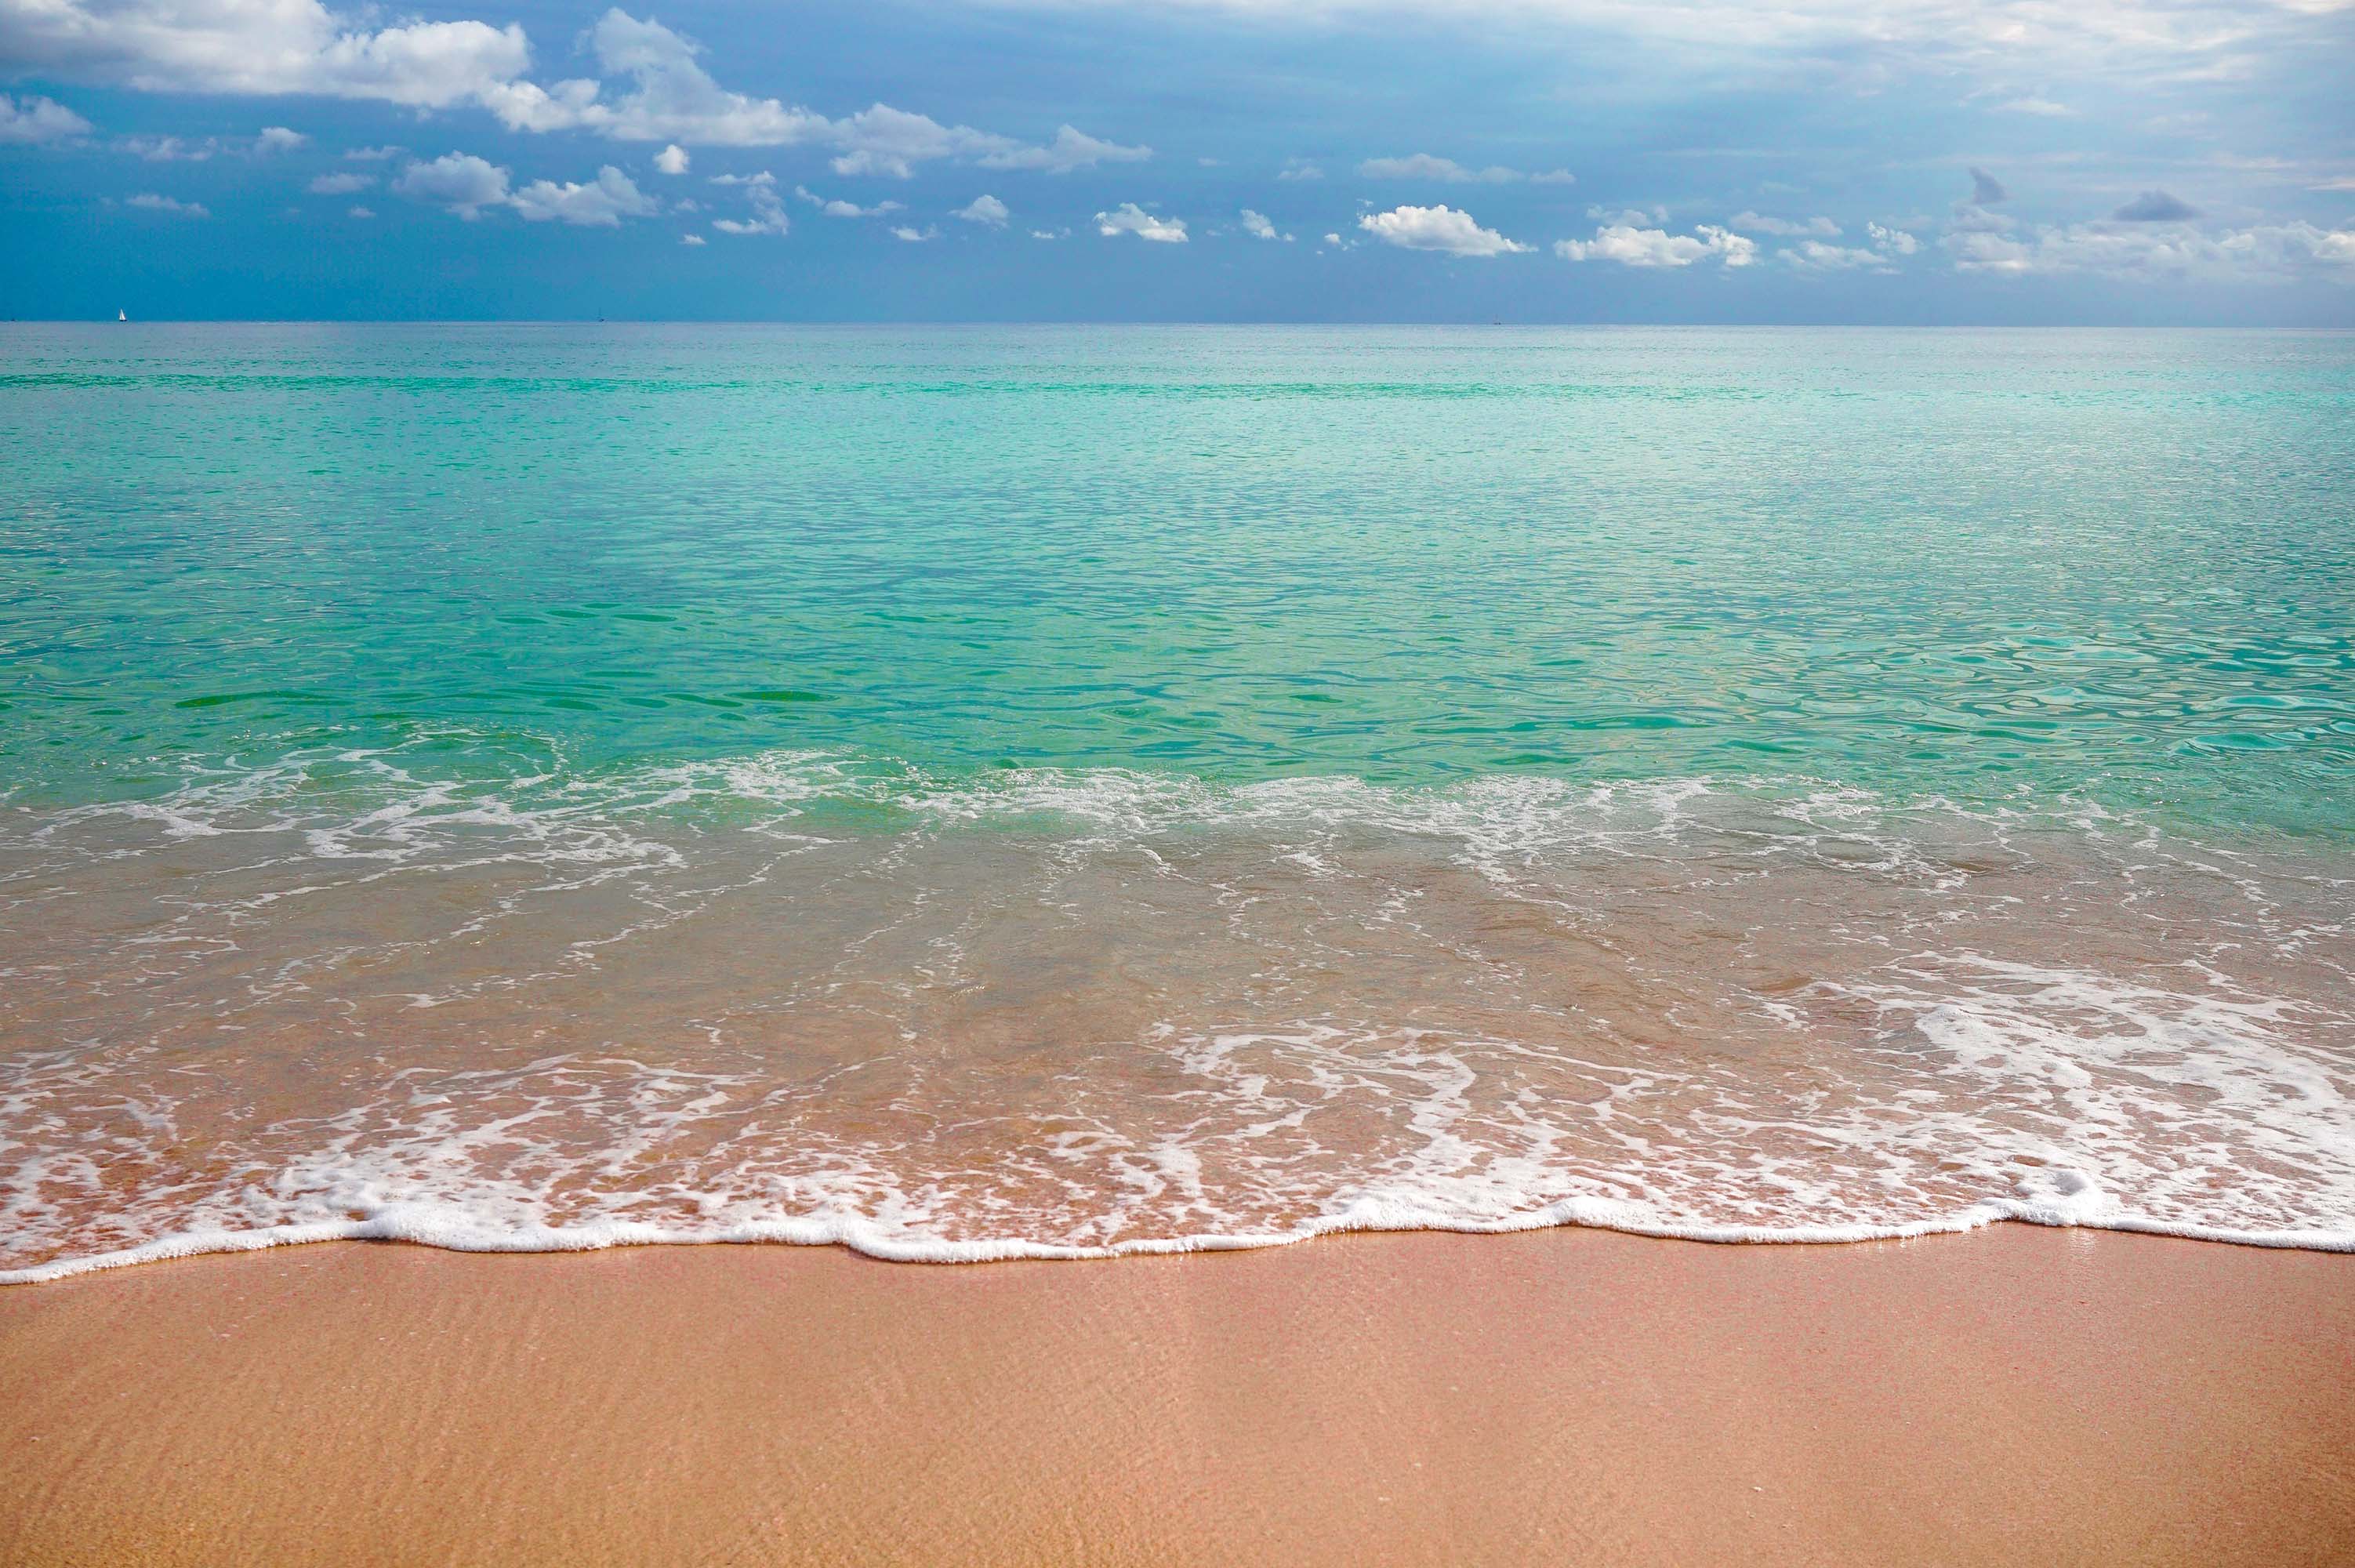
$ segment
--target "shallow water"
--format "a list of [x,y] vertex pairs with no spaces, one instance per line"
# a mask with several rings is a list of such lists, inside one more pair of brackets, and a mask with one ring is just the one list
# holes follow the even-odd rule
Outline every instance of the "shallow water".
[[1828,1239],[2031,1218],[2316,1245],[2355,1245],[2355,336],[2306,333],[0,327],[0,1271],[36,1277],[101,1260],[327,1234],[390,1234],[478,1247],[775,1236],[923,1259],[1238,1243],[1366,1224],[1495,1228],[1575,1221],[1688,1234]]

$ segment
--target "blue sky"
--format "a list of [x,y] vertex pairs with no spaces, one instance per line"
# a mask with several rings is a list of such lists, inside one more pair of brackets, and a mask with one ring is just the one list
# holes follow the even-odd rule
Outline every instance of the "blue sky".
[[2355,325],[2355,0],[1786,0],[1770,9],[1711,0],[1146,0],[1142,3],[585,5],[451,3],[402,11],[291,0],[0,0],[0,315],[33,317],[516,318],[2174,323]]

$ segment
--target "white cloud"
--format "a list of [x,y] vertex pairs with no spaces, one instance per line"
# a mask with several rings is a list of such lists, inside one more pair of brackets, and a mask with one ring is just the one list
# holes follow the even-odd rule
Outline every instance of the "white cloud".
[[1532,183],[1541,185],[1570,185],[1577,183],[1575,175],[1566,169],[1558,168],[1529,176]]
[[909,112],[879,103],[831,124],[826,137],[846,150],[831,161],[834,172],[843,176],[879,176],[911,178],[916,163],[940,159],[970,158],[1011,145],[1006,139],[964,126],[943,126],[925,115]]
[[1004,169],[1037,169],[1059,175],[1102,163],[1140,162],[1151,158],[1152,149],[1146,146],[1124,146],[1084,134],[1067,123],[1060,127],[1053,140],[1043,147],[1009,146],[984,154],[978,161],[985,166]]
[[589,29],[588,41],[602,79],[567,79],[545,85],[529,80],[530,48],[523,28],[469,20],[415,22],[371,29],[368,8],[336,12],[319,0],[0,0],[0,68],[87,78],[147,91],[240,95],[308,94],[383,101],[423,110],[480,105],[514,131],[585,130],[617,140],[665,142],[656,166],[668,174],[684,170],[687,145],[831,145],[837,173],[906,176],[928,158],[964,158],[996,167],[1060,173],[1102,163],[1142,160],[1151,150],[1101,140],[1066,124],[1042,146],[878,104],[842,119],[724,88],[702,67],[698,46],[658,23],[611,8]]
[[356,205],[347,209],[347,216],[352,219],[361,220],[373,219],[377,215],[374,210],[363,205]]
[[1913,255],[1919,250],[1919,241],[1912,233],[1869,222],[1866,229],[1875,247],[1893,256]]
[[1029,231],[1031,238],[1038,240],[1054,240],[1067,236],[1055,231],[1039,229],[1034,229]]
[[690,156],[685,149],[674,143],[666,145],[653,159],[656,171],[666,176],[678,176],[687,173],[690,165]]
[[1835,238],[1842,232],[1840,227],[1828,218],[1820,216],[1805,219],[1787,219],[1745,211],[1729,219],[1727,226],[1732,229],[1785,237],[1809,236],[1822,238]]
[[1586,216],[1602,225],[1619,225],[1639,227],[1665,225],[1668,216],[1665,207],[1656,206],[1648,209],[1633,208],[1615,210],[1591,204],[1586,209]]
[[1096,213],[1094,220],[1101,235],[1110,238],[1131,232],[1145,240],[1167,243],[1186,243],[1188,238],[1184,219],[1164,219],[1145,210],[1131,201],[1112,211]]
[[372,187],[377,182],[374,175],[346,172],[322,175],[310,181],[307,188],[311,194],[325,196],[351,195]]
[[509,197],[508,171],[478,156],[453,152],[433,161],[411,163],[389,187],[393,193],[449,209],[466,221],[474,221],[485,208],[505,205]]
[[2131,223],[2095,223],[2039,229],[2019,236],[1981,229],[1953,229],[1940,240],[1960,271],[2014,276],[2085,273],[2147,280],[2187,278],[2276,280],[2308,274],[2355,284],[2355,229],[2328,229],[2299,221],[2207,233],[2185,226]]
[[1086,135],[1068,124],[1060,127],[1052,142],[1043,146],[1027,145],[1010,138],[964,126],[943,126],[929,117],[879,104],[827,125],[823,137],[846,150],[831,161],[837,175],[911,177],[918,162],[964,158],[991,168],[1033,170],[1061,174],[1099,163],[1140,161],[1151,157],[1150,148],[1124,146]]
[[1358,227],[1387,243],[1407,249],[1434,251],[1460,256],[1483,258],[1529,251],[1530,247],[1509,240],[1495,230],[1480,228],[1469,214],[1443,205],[1432,207],[1401,206],[1391,210],[1360,217]]
[[700,234],[688,233],[681,235],[680,241],[682,245],[693,247],[702,247],[707,245],[708,241]]
[[485,103],[513,129],[540,131],[588,128],[618,140],[735,145],[783,145],[820,139],[829,125],[824,116],[770,99],[758,99],[721,88],[696,60],[699,47],[653,20],[639,20],[616,8],[608,10],[589,32],[589,42],[602,71],[629,80],[631,90],[608,102],[600,80],[561,80],[550,90],[527,81],[509,80],[484,96]]
[[309,142],[309,136],[283,126],[269,126],[262,129],[256,137],[253,149],[260,155],[299,149]]
[[1246,233],[1263,240],[1289,240],[1291,236],[1280,233],[1271,219],[1253,209],[1242,208],[1240,214],[1241,224]]
[[318,0],[7,0],[0,5],[0,63],[17,70],[99,80],[146,91],[243,95],[312,94],[436,108],[481,101],[528,67],[529,49],[520,27],[493,27],[480,21],[418,22],[370,30],[357,14],[333,13]]
[[1554,254],[1573,261],[1607,261],[1635,268],[1681,268],[1714,255],[1728,267],[1748,266],[1757,259],[1756,242],[1721,227],[1698,226],[1693,235],[1676,235],[1656,228],[1642,228],[1622,223],[1603,226],[1591,241],[1563,240],[1553,245]]
[[993,196],[983,193],[965,206],[952,212],[952,217],[969,222],[1001,228],[1008,221],[1010,211],[1007,205]]
[[1322,168],[1315,162],[1295,156],[1287,159],[1283,168],[1279,170],[1276,176],[1279,180],[1297,182],[1320,180],[1325,177]]
[[392,160],[402,156],[406,149],[397,145],[387,144],[379,146],[365,146],[346,150],[343,155],[346,160],[379,162]]
[[1994,107],[2003,112],[2049,118],[2073,118],[2078,112],[2065,104],[2041,97],[2028,96],[1997,103]]
[[197,219],[208,219],[212,215],[203,204],[185,202],[155,193],[139,193],[124,198],[124,205],[135,208]]
[[1377,179],[1406,179],[1455,183],[1511,183],[1525,177],[1518,171],[1499,165],[1474,170],[1444,157],[1420,153],[1406,156],[1367,159],[1358,166],[1361,176]]
[[796,197],[818,208],[826,217],[853,219],[887,215],[902,208],[902,203],[890,200],[865,207],[845,199],[823,197],[798,184],[793,191]]
[[936,228],[929,226],[920,230],[911,226],[894,226],[890,231],[894,238],[906,242],[922,242],[938,239],[938,231]]
[[547,131],[582,127],[619,140],[747,146],[826,145],[837,149],[830,165],[838,176],[911,177],[917,164],[959,158],[994,167],[1060,173],[1103,162],[1149,158],[1149,148],[1120,146],[1063,125],[1050,143],[1039,147],[961,124],[953,126],[880,102],[841,119],[721,88],[698,61],[699,46],[653,20],[637,19],[618,9],[609,10],[591,31],[591,43],[602,72],[629,80],[632,88],[609,101],[600,80],[560,81],[549,89],[517,80],[485,100],[513,128]]
[[623,217],[650,217],[658,214],[660,205],[639,190],[623,172],[611,165],[601,167],[593,182],[579,183],[538,180],[515,192],[510,203],[527,221],[559,220],[573,226],[618,227]]
[[0,92],[0,144],[27,144],[51,142],[89,133],[93,127],[82,117],[48,98],[28,94],[20,100]]
[[211,158],[219,149],[218,140],[210,138],[201,142],[186,142],[173,136],[125,136],[116,138],[110,145],[112,151],[134,155],[150,162],[202,161]]
[[1876,249],[1842,247],[1814,240],[1808,240],[1778,253],[1783,260],[1804,270],[1825,272],[1855,270],[1894,271],[1887,255]]
[[754,176],[715,176],[711,183],[722,185],[740,185],[745,187],[752,214],[750,219],[714,219],[712,227],[721,232],[741,236],[766,234],[783,236],[790,231],[790,222],[781,197],[776,194],[773,176],[765,171]]

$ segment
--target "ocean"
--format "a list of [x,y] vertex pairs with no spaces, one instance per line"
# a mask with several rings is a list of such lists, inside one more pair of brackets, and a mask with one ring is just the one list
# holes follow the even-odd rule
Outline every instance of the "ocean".
[[2328,1249],[2355,1243],[2355,335],[2335,333],[1457,328],[68,325],[0,325],[0,1280],[336,1235],[512,1251],[693,1241],[837,1242],[890,1259],[954,1261],[1270,1244],[1345,1228],[1592,1226],[1727,1240],[1841,1241],[2028,1220]]

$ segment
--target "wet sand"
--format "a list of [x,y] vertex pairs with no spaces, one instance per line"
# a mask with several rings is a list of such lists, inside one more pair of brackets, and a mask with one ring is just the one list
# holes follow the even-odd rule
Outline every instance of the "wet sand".
[[702,1247],[492,1257],[356,1243],[201,1258],[0,1291],[0,1553],[6,1563],[2342,1563],[2355,1559],[2355,1257],[2007,1225],[1967,1236],[1843,1246],[1714,1246],[1572,1230],[1494,1237],[1364,1234],[1262,1253],[963,1267],[893,1265],[825,1248]]

